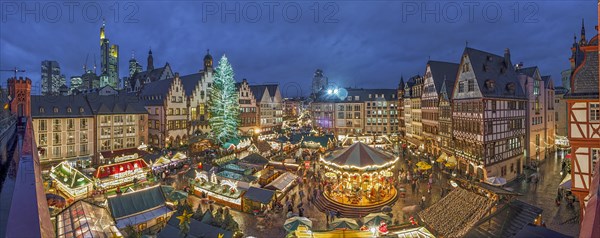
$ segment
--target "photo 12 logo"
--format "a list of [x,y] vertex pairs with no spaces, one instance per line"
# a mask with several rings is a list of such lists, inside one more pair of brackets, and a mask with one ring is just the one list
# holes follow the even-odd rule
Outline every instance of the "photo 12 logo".
[[121,23],[139,23],[137,16],[139,9],[139,5],[134,2],[124,2],[116,1],[112,2],[106,1],[95,2],[91,1],[87,2],[61,1],[2,1],[0,4],[0,20],[2,23],[13,22],[19,22],[23,23],[32,22],[38,23],[43,22],[55,23],[62,22],[72,23],[81,20],[91,23],[97,22],[103,19]]
[[539,12],[539,5],[534,2],[487,1],[478,2],[474,1],[461,2],[447,1],[430,1],[402,2],[401,7],[402,23],[418,21],[424,23],[429,23],[433,22],[437,23],[442,22],[448,23],[467,22],[471,23],[480,20],[490,23],[496,23],[502,20],[509,21],[516,23],[535,23],[539,22],[538,16]]
[[202,2],[201,5],[202,22],[238,23],[242,21],[249,23],[272,23],[282,20],[288,23],[296,23],[302,20],[309,20],[315,23],[338,23],[339,4],[332,2],[306,2],[302,1],[298,2],[291,1],[287,2],[250,2],[216,1],[214,2]]

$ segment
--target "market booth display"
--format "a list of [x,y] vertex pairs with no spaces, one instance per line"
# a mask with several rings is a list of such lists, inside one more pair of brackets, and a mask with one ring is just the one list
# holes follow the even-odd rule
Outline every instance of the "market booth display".
[[232,209],[241,210],[242,206],[242,192],[238,188],[237,182],[225,179],[219,180],[217,176],[214,172],[209,176],[208,172],[204,171],[198,171],[194,179],[190,181],[190,184],[194,194],[204,199],[210,199],[220,204],[231,207]]
[[53,179],[56,185],[57,189],[70,198],[74,199],[85,198],[93,189],[93,181],[78,170],[73,168],[66,162],[62,162],[56,166],[51,168],[50,175]]
[[396,198],[397,194],[396,190],[393,184],[393,170],[398,158],[392,155],[371,147],[365,144],[358,142],[349,147],[337,151],[326,157],[321,157],[321,161],[328,172],[324,174],[327,182],[324,194],[327,199],[341,205],[356,207],[367,207],[383,205],[392,202]]
[[156,185],[156,186],[139,190],[129,193],[125,193],[121,195],[112,196],[108,198],[107,203],[112,216],[116,222],[116,227],[122,231],[129,225],[132,225],[137,231],[142,231],[155,225],[165,223],[172,214],[174,212],[168,208],[166,203],[166,199],[160,185]]
[[132,160],[126,161],[113,164],[99,166],[94,176],[97,181],[97,186],[103,189],[109,189],[128,184],[133,183],[134,179],[142,180],[146,178],[147,173],[149,170],[149,166],[143,159],[140,158]]

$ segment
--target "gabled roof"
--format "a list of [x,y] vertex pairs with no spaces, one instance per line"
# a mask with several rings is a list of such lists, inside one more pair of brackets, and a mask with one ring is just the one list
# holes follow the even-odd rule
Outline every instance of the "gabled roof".
[[203,73],[196,73],[194,74],[187,75],[185,76],[181,76],[180,79],[183,85],[183,87],[185,91],[186,96],[191,97],[193,92],[203,79]]
[[153,210],[165,206],[166,201],[163,193],[160,186],[153,187],[136,191],[131,193],[127,193],[111,197],[108,198],[108,206],[111,213],[113,217],[116,220],[137,214],[143,212]]
[[108,95],[104,96],[96,95],[88,95],[87,98],[90,106],[94,114],[98,115],[105,114],[146,114],[148,113],[143,104],[137,97],[125,95]]
[[279,85],[275,84],[266,84],[264,85],[250,85],[250,89],[255,97],[257,102],[262,101],[262,98],[264,94],[265,90],[267,90],[270,97],[274,97],[276,94]]
[[[506,62],[505,57],[479,50],[467,47],[464,51],[464,54],[468,55],[471,62],[471,67],[475,75],[476,80],[483,97],[500,98],[515,98],[526,99],[525,94],[517,78],[517,74],[509,60]],[[486,88],[486,80],[493,80],[496,85],[492,88]],[[509,84],[514,88],[514,93],[509,92],[507,89]]]
[[247,156],[241,159],[241,162],[243,162],[251,164],[261,165],[265,165],[269,163],[269,160],[257,153],[252,153]]
[[269,204],[275,194],[275,191],[261,188],[253,187],[251,186],[247,191],[244,196],[245,198],[250,200],[252,201],[259,202],[263,204]]
[[530,67],[517,69],[517,73],[523,74],[533,78],[535,76],[535,72],[539,69],[538,68],[537,66],[534,66]]
[[455,63],[439,61],[434,61],[430,60],[427,64],[429,65],[436,90],[437,93],[440,93],[440,90],[444,81],[444,80],[448,80],[455,81],[457,75],[459,64]]
[[156,81],[145,84],[140,94],[140,96],[151,96],[160,95],[165,96],[169,92],[171,85],[173,82],[174,78],[168,78],[170,79],[160,80]]

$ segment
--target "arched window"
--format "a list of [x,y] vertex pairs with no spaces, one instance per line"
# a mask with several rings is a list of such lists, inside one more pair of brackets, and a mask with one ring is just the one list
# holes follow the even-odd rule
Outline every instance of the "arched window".
[[40,107],[39,110],[40,113],[45,113],[45,109],[42,107]]
[[67,107],[67,112],[69,113],[73,112],[72,111],[71,107]]
[[58,108],[56,107],[54,107],[53,110],[54,113],[58,113]]

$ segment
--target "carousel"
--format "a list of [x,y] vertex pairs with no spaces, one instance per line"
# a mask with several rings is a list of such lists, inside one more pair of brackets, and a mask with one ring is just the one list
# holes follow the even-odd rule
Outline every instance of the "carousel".
[[397,192],[394,186],[394,176],[393,170],[398,158],[392,155],[362,143],[358,142],[349,147],[333,152],[330,156],[320,159],[324,166],[327,172],[325,174],[326,184],[324,190],[325,198],[335,203],[357,207],[364,207],[381,206],[391,202],[397,197]]

